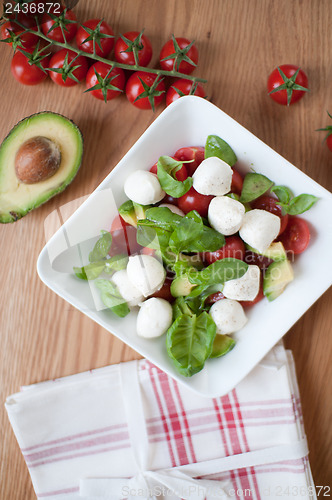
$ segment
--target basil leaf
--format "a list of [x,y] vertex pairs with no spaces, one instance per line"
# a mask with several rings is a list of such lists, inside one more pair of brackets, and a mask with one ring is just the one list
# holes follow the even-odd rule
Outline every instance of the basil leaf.
[[96,285],[101,291],[101,299],[106,306],[113,312],[120,317],[125,317],[130,311],[128,304],[124,300],[117,288],[111,281],[103,279],[99,279],[96,281]]
[[209,135],[206,142],[205,149],[205,158],[212,157],[217,157],[224,161],[232,167],[236,162],[237,158],[234,152],[230,146],[224,140],[219,137],[215,135]]
[[97,278],[103,271],[105,267],[106,261],[105,260],[101,261],[93,262],[85,266],[81,267],[75,267],[73,268],[75,273],[78,278],[85,280],[93,280]]
[[221,292],[223,288],[223,284],[208,285],[210,286],[202,285],[196,286],[184,299],[191,309],[197,314],[205,310],[209,310],[211,306],[205,305],[205,301],[210,295],[214,293]]
[[99,261],[107,256],[111,246],[112,241],[112,237],[110,233],[107,231],[102,230],[104,231],[101,231],[102,235],[96,243],[92,251],[90,252],[89,257],[89,261],[92,262]]
[[302,194],[293,198],[289,203],[289,205],[283,207],[288,214],[292,215],[296,215],[301,214],[306,211],[309,210],[318,199],[318,198],[312,195],[306,194]]
[[84,280],[88,280],[87,275],[86,275],[84,267],[73,267],[74,272],[76,276],[80,279]]
[[128,261],[128,256],[123,254],[119,254],[112,257],[111,258],[104,261],[105,269],[103,270],[107,273],[110,273],[121,270],[125,269],[127,265]]
[[170,237],[169,244],[171,249],[176,252],[194,252],[215,251],[222,247],[225,243],[225,239],[223,235],[211,228],[204,225],[202,218],[198,215],[191,213],[189,217],[184,216]]
[[166,344],[168,353],[179,373],[187,377],[191,376],[198,372],[202,369],[207,358],[211,355],[213,343],[216,333],[216,326],[212,318],[206,311],[199,315],[200,316],[183,314],[178,317],[167,331]]
[[252,201],[256,199],[262,195],[267,191],[273,186],[273,182],[265,176],[261,174],[253,173],[247,173],[244,179],[240,200],[243,203]]
[[272,192],[278,197],[279,201],[283,204],[288,204],[293,195],[291,191],[288,187],[284,186],[275,186],[271,188],[271,192]]
[[172,229],[165,229],[159,226],[156,222],[145,219],[146,220],[139,220],[137,224],[137,234],[136,238],[138,244],[142,245],[142,246],[158,250],[167,248],[169,244],[169,240],[172,233]]
[[188,278],[191,284],[204,285],[222,284],[226,281],[239,278],[244,275],[248,268],[248,264],[247,264],[241,260],[230,258],[223,258],[225,259],[218,260],[209,266],[200,271],[195,272],[197,273],[188,274]]
[[178,198],[182,196],[187,193],[192,186],[193,182],[191,177],[186,178],[183,182],[178,180],[171,175],[174,174],[182,167],[183,163],[175,160],[167,156],[163,156],[159,158],[157,166],[157,174],[160,184],[162,188],[168,195]]
[[169,230],[176,227],[177,224],[182,220],[182,216],[174,213],[167,207],[156,207],[146,210],[146,219],[154,222],[160,227]]
[[192,311],[187,304],[184,298],[185,297],[178,297],[173,304],[172,309],[173,307],[173,316],[175,321],[179,316],[180,316],[184,314],[186,315],[193,316],[193,312]]

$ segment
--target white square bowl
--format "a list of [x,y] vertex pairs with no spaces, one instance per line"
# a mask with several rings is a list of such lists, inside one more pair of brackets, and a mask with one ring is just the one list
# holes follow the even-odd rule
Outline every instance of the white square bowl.
[[[60,228],[48,242],[40,254],[37,265],[39,275],[46,285],[67,301],[177,380],[202,395],[216,397],[227,393],[244,378],[331,284],[332,212],[332,197],[330,193],[282,157],[210,102],[194,96],[188,96],[177,100],[158,117],[105,179],[80,207]],[[247,325],[236,335],[237,343],[234,349],[224,357],[207,361],[203,370],[189,379],[178,374],[167,354],[165,344],[165,336],[150,341],[136,336],[136,312],[132,312],[124,319],[118,318],[108,310],[103,308],[91,282],[80,281],[72,274],[72,267],[88,264],[88,254],[102,229],[108,230],[120,204],[126,199],[123,189],[124,182],[129,173],[137,169],[147,169],[162,155],[172,155],[179,147],[204,145],[208,134],[216,134],[230,144],[238,158],[238,164],[243,171],[247,171],[252,167],[259,173],[264,174],[276,183],[290,187],[295,194],[308,193],[318,196],[319,200],[312,209],[303,216],[310,224],[312,231],[310,244],[306,251],[298,257],[293,265],[295,278],[282,295],[270,304],[265,298],[247,313],[249,318]],[[52,213],[45,226],[47,233],[47,224],[52,222]]]

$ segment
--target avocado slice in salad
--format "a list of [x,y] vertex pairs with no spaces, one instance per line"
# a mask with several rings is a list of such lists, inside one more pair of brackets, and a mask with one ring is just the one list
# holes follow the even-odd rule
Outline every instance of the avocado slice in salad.
[[223,334],[216,334],[214,341],[210,358],[215,358],[220,357],[226,354],[233,349],[236,343],[234,339],[233,340],[230,336]]
[[79,128],[71,121],[62,115],[51,112],[41,112],[28,117],[19,122],[9,133],[0,146],[0,223],[7,223],[14,222],[62,191],[72,182],[80,166],[83,152],[83,139]]
[[246,248],[252,252],[253,252],[266,257],[276,262],[286,260],[287,258],[286,252],[282,243],[280,242],[274,242],[262,253],[258,252],[257,250],[246,244]]
[[263,283],[263,291],[268,300],[271,301],[275,300],[284,290],[288,283],[290,283],[294,278],[293,270],[290,263],[287,259],[282,261],[274,262],[267,268],[264,278]]
[[146,211],[153,206],[149,205],[142,205],[132,201],[128,200],[119,207],[118,211],[123,220],[127,223],[137,228],[137,221],[142,219],[146,219]]
[[176,297],[187,296],[196,285],[191,283],[190,282],[187,275],[186,274],[182,274],[173,280],[171,284],[171,293],[173,297]]

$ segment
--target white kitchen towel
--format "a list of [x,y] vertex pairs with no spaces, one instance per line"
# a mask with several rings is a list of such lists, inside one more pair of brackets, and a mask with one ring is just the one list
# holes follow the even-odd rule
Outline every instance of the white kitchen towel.
[[249,499],[316,498],[307,454],[300,402],[292,354],[279,344],[268,355],[237,387],[226,396],[211,399],[198,395],[175,381],[146,360],[124,363],[22,388],[22,391],[7,398],[6,407],[11,424],[28,467],[37,497],[55,500],[82,500],[162,498],[168,499],[183,498],[192,500],[222,498]]

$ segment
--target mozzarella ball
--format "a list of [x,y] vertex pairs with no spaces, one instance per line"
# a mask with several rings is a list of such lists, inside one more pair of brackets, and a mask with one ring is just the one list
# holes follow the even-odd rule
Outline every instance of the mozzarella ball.
[[270,245],[278,235],[280,230],[280,218],[276,215],[264,210],[258,209],[254,209],[245,213],[242,225],[239,233],[243,241],[255,249],[260,253],[263,253]]
[[243,301],[250,301],[255,299],[259,291],[260,285],[260,268],[256,265],[249,265],[246,273],[240,278],[230,280],[225,282],[223,289],[223,294],[226,298],[231,299]]
[[184,216],[185,215],[183,211],[178,207],[175,205],[164,203],[165,204],[160,204],[159,207],[164,207],[168,208],[174,213],[180,216]]
[[144,301],[144,297],[140,290],[135,287],[129,279],[127,271],[125,270],[120,270],[114,273],[112,277],[112,281],[117,287],[119,291],[125,302],[127,302],[129,306],[136,306]]
[[129,281],[146,297],[154,293],[161,288],[165,280],[166,272],[162,264],[156,258],[149,255],[136,255],[129,257],[129,261],[127,266],[127,270]]
[[196,191],[204,195],[213,195],[218,196],[226,194],[230,192],[233,172],[231,168],[228,164],[217,157],[210,157],[202,161],[202,162],[195,171],[193,175],[193,186]]
[[152,297],[153,298],[148,299],[142,304],[137,317],[137,333],[140,337],[149,338],[153,338],[158,337],[164,334],[172,324],[172,307],[169,302],[164,299]]
[[216,325],[218,334],[230,334],[239,331],[247,322],[247,318],[244,312],[243,308],[239,302],[225,298],[227,299],[222,299],[214,303],[209,312]]
[[245,212],[245,208],[243,204],[238,201],[226,196],[217,196],[211,200],[208,210],[208,219],[211,226],[217,231],[227,236],[236,233],[241,226]]
[[165,195],[165,193],[162,189],[157,176],[149,171],[141,170],[137,170],[128,176],[125,182],[124,186],[124,190],[127,197],[131,200],[135,202],[143,205],[154,204],[162,200]]

